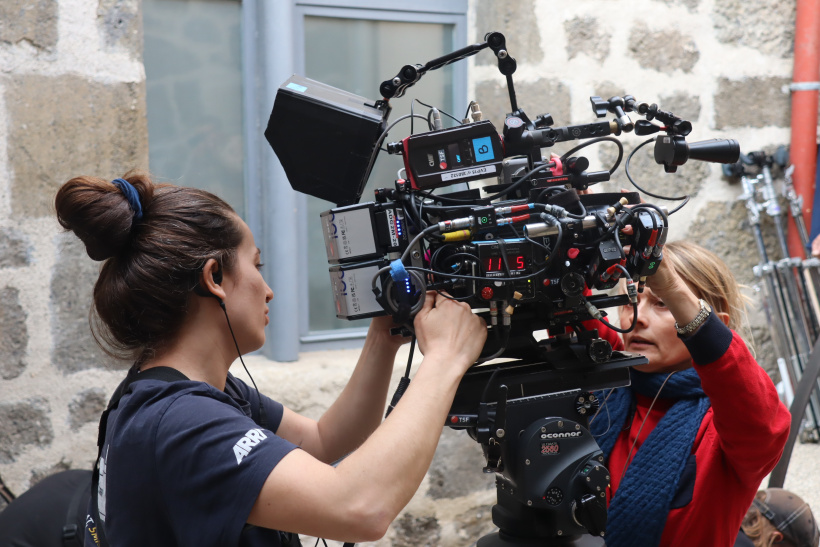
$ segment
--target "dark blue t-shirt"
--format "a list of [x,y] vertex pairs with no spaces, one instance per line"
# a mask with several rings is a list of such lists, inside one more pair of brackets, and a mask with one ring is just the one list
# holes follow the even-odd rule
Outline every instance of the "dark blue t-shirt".
[[277,546],[281,544],[278,531],[246,527],[246,520],[268,475],[278,462],[297,446],[275,435],[283,414],[283,405],[266,397],[262,397],[268,429],[261,428],[254,420],[258,405],[257,392],[229,374],[224,393],[204,382],[188,381],[168,382],[150,379],[135,381],[109,416],[101,459],[99,509],[108,541],[112,547],[139,546]]

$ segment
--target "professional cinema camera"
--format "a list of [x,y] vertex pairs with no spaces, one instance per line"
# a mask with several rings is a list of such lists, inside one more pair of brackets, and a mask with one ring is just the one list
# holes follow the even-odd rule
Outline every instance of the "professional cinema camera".
[[[490,333],[481,358],[461,381],[446,425],[467,431],[482,447],[487,460],[486,472],[496,472],[498,501],[493,510],[493,521],[501,530],[478,541],[480,547],[535,545],[581,545],[605,534],[609,473],[587,423],[600,404],[593,391],[629,385],[628,367],[648,362],[643,356],[614,350],[595,327],[608,324],[605,309],[637,301],[637,294],[661,262],[668,229],[668,211],[654,204],[642,203],[638,194],[585,194],[589,186],[609,179],[623,157],[623,146],[612,135],[661,133],[653,139],[655,160],[671,173],[690,159],[726,163],[738,160],[739,147],[736,141],[720,140],[686,143],[692,124],[652,104],[640,103],[633,97],[591,98],[593,112],[599,119],[614,113],[612,120],[556,128],[549,113],[531,119],[517,103],[512,77],[517,64],[507,51],[503,34],[492,32],[483,41],[421,65],[407,65],[379,87],[383,99],[374,102],[296,75],[281,86],[265,133],[295,190],[338,204],[321,215],[337,317],[351,320],[389,314],[409,331],[428,290],[440,291],[469,305],[488,322]],[[490,121],[482,119],[474,102],[463,122],[445,129],[437,108],[427,115],[429,130],[386,144],[386,152],[403,156],[405,173],[392,186],[375,190],[375,200],[359,204],[363,188],[390,129],[405,116],[387,126],[391,99],[401,97],[423,74],[487,49],[492,50],[506,79],[511,105],[501,135]],[[588,159],[577,154],[584,146],[610,140],[620,149],[617,163],[608,170],[590,172]],[[587,141],[560,156],[542,157],[542,149],[574,139]],[[496,179],[480,188],[459,189],[452,186],[483,179]],[[317,162],[312,151],[318,135],[325,144],[323,161]],[[626,294],[610,290],[626,279]],[[647,118],[632,123],[631,112]],[[535,333],[546,331],[549,335],[537,341]]]

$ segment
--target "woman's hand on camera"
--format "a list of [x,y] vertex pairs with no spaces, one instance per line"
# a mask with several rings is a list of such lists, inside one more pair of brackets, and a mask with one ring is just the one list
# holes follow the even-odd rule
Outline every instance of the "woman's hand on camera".
[[403,336],[399,334],[392,334],[390,330],[401,326],[394,322],[392,316],[381,316],[373,318],[367,335],[375,337],[373,338],[388,348],[397,350],[400,346],[410,341],[410,337]]
[[468,304],[455,301],[433,291],[429,291],[423,306],[416,316],[414,324],[420,350],[426,357],[434,357],[444,363],[459,367],[459,373],[463,374],[478,359],[487,336],[486,322],[473,313]]

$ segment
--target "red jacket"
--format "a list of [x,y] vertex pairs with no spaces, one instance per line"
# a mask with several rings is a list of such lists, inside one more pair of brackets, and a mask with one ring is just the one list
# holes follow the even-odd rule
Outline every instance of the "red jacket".
[[[665,547],[690,546],[730,547],[734,544],[741,522],[764,478],[777,464],[789,434],[790,414],[779,398],[772,381],[751,355],[744,342],[739,336],[714,317],[691,337],[684,341],[693,357],[694,367],[701,379],[702,387],[712,404],[704,417],[692,447],[696,462],[692,499],[684,506],[670,510],[660,544]],[[612,479],[608,501],[614,493],[622,478],[627,455],[651,401],[639,396],[631,428],[622,431],[613,448],[608,464]],[[631,458],[672,403],[664,404],[659,400],[642,429]],[[623,343],[615,332],[603,326],[601,335],[610,341],[615,349],[623,349]],[[715,343],[722,338],[728,343]]]

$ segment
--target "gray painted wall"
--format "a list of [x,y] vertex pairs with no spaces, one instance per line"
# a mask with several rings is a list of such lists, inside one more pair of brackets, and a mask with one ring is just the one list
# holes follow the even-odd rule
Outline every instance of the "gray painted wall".
[[[116,177],[132,167],[147,167],[147,133],[138,0],[5,0],[0,3],[0,315],[0,474],[17,494],[47,475],[66,468],[89,468],[95,455],[96,418],[127,365],[104,358],[87,330],[90,293],[99,266],[88,259],[79,243],[61,232],[53,216],[53,196],[60,183],[80,173]],[[791,76],[794,3],[775,0],[642,0],[510,1],[472,0],[470,14],[471,40],[479,41],[488,30],[503,31],[520,66],[515,76],[519,104],[532,116],[550,111],[557,125],[594,121],[587,97],[629,93],[689,118],[695,126],[691,139],[737,138],[746,152],[788,143],[789,95],[784,89]],[[492,477],[482,475],[481,450],[464,435],[445,430],[432,468],[418,492],[385,539],[372,545],[465,545],[492,528],[488,511],[495,499]],[[727,259],[741,283],[752,284],[751,266],[757,261],[738,187],[721,178],[719,166],[687,164],[675,175],[664,175],[645,154],[635,160],[636,177],[658,193],[692,193],[692,203],[672,218],[674,238],[693,237]],[[355,362],[356,351],[304,353],[297,363],[275,363],[256,356],[247,360],[261,389],[301,412],[317,417],[343,385]],[[490,53],[471,58],[470,88],[485,114],[499,126],[508,107],[506,92]],[[776,377],[758,302],[752,302],[750,317],[761,363]],[[590,158],[604,166],[614,158],[611,149],[591,149]],[[629,187],[622,170],[606,189]],[[642,139],[626,136],[627,151]],[[406,357],[406,349],[399,355],[397,373]],[[411,56],[396,63],[419,61]]]

